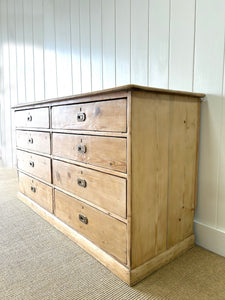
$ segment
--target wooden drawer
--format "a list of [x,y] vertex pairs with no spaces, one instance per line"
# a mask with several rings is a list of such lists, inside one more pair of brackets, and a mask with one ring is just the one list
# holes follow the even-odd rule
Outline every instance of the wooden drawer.
[[103,131],[126,132],[127,130],[126,118],[127,112],[126,103],[126,99],[119,99],[121,100],[109,101],[102,101],[90,103],[62,106],[57,106],[52,108],[52,128],[67,129],[90,130]]
[[53,155],[67,158],[102,167],[126,173],[126,139],[124,138],[107,137],[95,136],[77,135],[67,134],[61,134],[53,133]]
[[89,206],[76,199],[56,190],[55,191],[55,207],[54,212],[57,217],[63,221],[68,225],[80,233],[91,241],[96,245],[107,252],[115,257],[119,260],[124,264],[126,264],[126,224],[123,223],[101,212],[96,209]]
[[100,206],[108,211],[116,214],[126,219],[126,179],[121,178],[103,173],[93,170],[85,168],[55,160],[53,160],[53,181],[54,185],[67,191],[81,198],[89,201],[96,205]]
[[17,159],[18,169],[22,170],[40,178],[50,183],[51,183],[51,167],[50,158],[47,158],[39,155],[28,153],[23,151],[17,150]]
[[52,192],[53,192],[51,187],[20,172],[19,173],[19,189],[21,193],[22,193],[37,203],[45,209],[52,213],[53,212],[52,199]]
[[45,108],[32,109],[26,110],[16,111],[15,114],[15,123],[17,128],[20,127],[24,127],[29,128],[27,127],[34,128],[49,128],[49,110],[46,106]]
[[23,131],[17,130],[16,133],[16,141],[17,147],[23,148],[29,150],[50,154],[50,134],[46,132],[25,131]]

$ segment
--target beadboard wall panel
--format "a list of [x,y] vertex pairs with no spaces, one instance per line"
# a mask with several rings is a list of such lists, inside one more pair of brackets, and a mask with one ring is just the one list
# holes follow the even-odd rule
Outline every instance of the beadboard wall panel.
[[115,18],[116,34],[116,63],[116,86],[126,85],[124,84],[130,83],[130,67],[131,69],[130,60],[131,58],[130,53],[131,41],[130,37],[131,29],[130,31],[131,25],[130,8],[130,0],[116,0],[116,14]]
[[[224,6],[225,2],[221,0],[214,2],[210,0],[198,0],[196,10],[196,33],[195,56],[194,90],[200,90],[207,93],[207,101],[202,105],[201,124],[200,155],[199,198],[196,218],[202,222],[206,222],[209,226],[216,226],[217,222],[217,215],[218,193],[219,188],[218,184],[220,160],[219,162],[221,142],[220,132],[222,121],[222,101],[225,101],[222,97],[224,66],[224,40],[225,8]],[[217,199],[216,201],[212,199]]]
[[58,96],[71,95],[72,93],[72,86],[71,53],[71,43],[70,20],[70,1],[68,0],[60,1],[62,0],[55,0],[55,15],[56,37],[56,56],[57,72],[57,76]]
[[44,74],[45,96],[46,99],[53,98],[58,96],[57,75],[56,56],[56,48],[55,25],[55,16],[54,11],[55,5],[54,0],[44,0],[43,5],[43,10],[44,44]]
[[[16,1],[15,2],[15,14],[16,30],[15,35],[16,33],[16,39],[14,42],[16,46],[16,52],[17,72],[17,97],[16,101],[19,103],[20,102],[25,102],[26,100],[26,94],[25,73],[25,51],[24,44],[23,15],[23,0],[18,0]],[[38,81],[44,81],[43,78]],[[42,50],[43,52],[43,47]]]
[[33,29],[34,51],[34,65],[35,75],[34,80],[35,90],[35,94],[36,100],[39,100],[44,99],[45,95],[44,90],[44,60],[43,41],[44,37],[43,34],[44,30],[43,29],[43,0],[33,0]]
[[169,59],[170,57],[169,66],[169,88],[174,89],[192,91],[193,75],[193,61],[194,49],[195,11],[195,0],[171,0],[170,37],[170,52]]
[[[207,97],[202,104],[200,142],[199,181],[198,186],[198,205],[195,217],[196,242],[214,251],[211,240],[215,242],[221,235],[225,236],[225,128],[225,85],[224,72],[225,0],[219,0],[108,0],[0,0],[0,59],[1,151],[4,165],[15,165],[14,155],[15,149],[13,114],[10,108],[13,104],[96,90],[131,83],[165,88],[178,89],[206,93]],[[222,238],[217,247],[225,247]]]
[[91,70],[92,74],[95,74],[95,76],[92,75],[92,91],[99,90],[101,90],[103,85],[103,76],[102,72],[103,72],[102,50],[102,29],[101,31],[102,25],[101,3],[101,0],[92,0],[90,3],[90,15],[91,21],[90,19],[91,33],[91,66]]
[[71,52],[72,58],[71,56],[72,62],[71,60],[72,68],[72,92],[73,94],[77,94],[81,93],[81,57],[80,36],[80,9],[79,0],[73,0],[75,1],[71,1],[71,12],[70,16],[71,30]]
[[170,0],[150,0],[149,5],[149,86],[154,86],[160,88],[168,88],[169,84],[169,80],[168,75],[169,71],[169,55],[170,31]]

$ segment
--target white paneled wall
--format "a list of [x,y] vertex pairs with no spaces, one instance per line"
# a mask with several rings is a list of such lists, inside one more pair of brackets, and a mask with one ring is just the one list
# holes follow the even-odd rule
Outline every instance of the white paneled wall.
[[199,181],[198,206],[195,218],[195,230],[198,243],[225,256],[225,99],[224,56],[225,28],[225,0],[63,0],[0,0],[0,62],[1,148],[3,163],[7,165],[15,165],[15,149],[14,120],[11,105],[43,99],[98,90],[131,83],[166,88],[207,93],[206,99],[202,104],[200,143]]

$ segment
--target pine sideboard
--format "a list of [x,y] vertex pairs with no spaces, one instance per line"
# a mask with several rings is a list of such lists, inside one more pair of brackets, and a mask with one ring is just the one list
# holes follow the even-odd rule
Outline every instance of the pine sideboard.
[[49,222],[69,237],[129,285],[133,285],[190,248],[194,245],[193,220],[197,198],[198,153],[201,99],[204,94],[167,90],[131,85],[90,93],[22,104],[12,107],[15,111],[17,162],[19,188],[18,197]]

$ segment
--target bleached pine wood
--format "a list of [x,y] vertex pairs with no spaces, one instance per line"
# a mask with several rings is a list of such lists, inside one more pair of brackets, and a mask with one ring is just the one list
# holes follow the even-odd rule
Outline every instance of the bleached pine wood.
[[[101,101],[89,104],[80,104],[68,106],[61,106],[53,107],[52,112],[52,128],[75,129],[91,130],[108,131],[113,131],[126,132],[127,128],[126,123],[126,100],[124,99],[114,101],[107,101],[103,102]],[[78,115],[80,114],[84,116],[84,121],[78,121]]]
[[[50,111],[50,128],[37,131],[28,126],[25,131],[17,129],[18,133],[49,135],[52,142],[49,154],[37,155],[36,150],[22,151],[18,147],[18,170],[55,189],[54,207],[53,212],[67,224],[85,236],[125,265],[128,271],[124,273],[124,269],[120,267],[116,274],[131,286],[159,267],[163,265],[190,247],[193,242],[193,216],[196,205],[198,144],[200,107],[201,94],[183,93],[130,85],[120,88],[110,89],[102,93],[98,92],[77,98],[70,97],[31,104],[20,107],[16,113],[46,109]],[[76,126],[80,123],[84,124],[80,131]],[[78,113],[82,116],[82,120],[77,120]],[[73,154],[79,148],[79,156]],[[110,260],[109,268],[114,270]],[[102,130],[102,135],[97,134]],[[106,166],[111,163],[111,168]],[[38,109],[32,109],[33,105]]]
[[27,131],[17,130],[16,133],[16,143],[17,147],[36,152],[47,153],[45,154],[50,154],[50,134],[45,132]]
[[25,152],[26,151],[17,150],[17,165],[18,169],[19,169],[37,177],[51,183],[51,162],[49,158],[31,153]]
[[31,200],[23,194],[19,192],[17,197],[22,201],[57,229],[69,237],[73,241],[75,242],[86,251],[94,257],[106,267],[109,269],[116,275],[129,285],[130,281],[130,275],[129,277],[130,272],[127,267],[122,264],[116,260],[110,255],[98,247],[76,231],[57,218],[52,214],[51,214],[40,206]]
[[48,108],[40,108],[38,109],[34,109],[17,111],[15,114],[15,119],[16,127],[20,127],[29,128],[27,127],[36,128],[49,128],[49,112]]
[[48,211],[48,212],[53,213],[53,200],[52,195],[53,191],[51,187],[45,184],[44,184],[37,180],[20,172],[19,173],[19,191],[28,197],[32,200],[36,202],[42,207]]
[[105,137],[95,136],[63,134],[53,133],[53,155],[64,158],[67,158],[72,160],[79,161],[93,165],[126,173],[127,168],[126,161],[126,139],[122,138]]
[[150,260],[144,264],[132,270],[131,269],[130,280],[130,285],[132,286],[134,285],[141,280],[161,267],[167,264],[174,259],[182,254],[186,251],[194,246],[194,242],[195,240],[194,235],[191,235],[191,236],[178,243],[174,246]]
[[[126,218],[126,180],[118,177],[103,173],[90,169],[70,164],[55,160],[53,160],[53,183],[54,185],[72,193],[74,196],[78,196],[87,200],[92,203],[93,203],[125,218]],[[85,187],[81,186],[78,182],[79,179],[85,181]]]
[[[55,190],[55,215],[60,219],[94,243],[102,249],[108,253],[115,257],[124,264],[126,264],[126,225],[123,223],[87,205],[82,203],[74,198],[64,194],[64,193]],[[85,223],[81,221],[82,216],[84,221],[88,223]],[[105,228],[102,231],[102,225]]]
[[169,168],[168,199],[168,226],[167,247],[169,248],[191,235],[193,232],[193,221],[196,203],[197,167],[198,146],[199,122],[200,115],[199,102],[185,102],[174,96],[174,100],[170,105],[170,129],[169,134],[170,138],[169,145],[169,159],[170,163]]
[[131,177],[132,201],[131,216],[132,220],[131,239],[132,269],[142,264],[157,255],[166,250],[167,234],[167,206],[168,184],[168,146],[169,140],[168,129],[170,125],[170,103],[168,95],[158,95],[154,93],[148,95],[144,92],[136,92],[132,94],[132,123],[131,127],[132,149],[132,170]]

